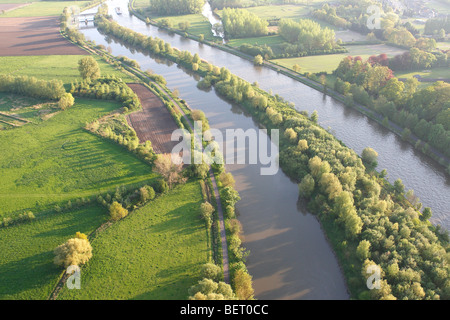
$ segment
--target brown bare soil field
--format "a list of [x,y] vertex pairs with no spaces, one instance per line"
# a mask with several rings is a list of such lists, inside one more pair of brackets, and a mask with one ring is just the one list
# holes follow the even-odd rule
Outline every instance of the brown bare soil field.
[[179,142],[171,142],[171,136],[174,130],[179,129],[171,115],[164,105],[162,101],[147,88],[141,84],[127,84],[138,96],[141,102],[143,110],[138,112],[131,113],[127,117],[128,124],[133,127],[136,132],[141,143],[148,140],[152,142],[153,149],[158,154],[171,153],[173,149]]
[[16,56],[39,55],[82,55],[87,53],[78,47],[72,44],[62,37],[59,31],[59,17],[30,17],[26,18],[0,18],[0,52],[0,56]]
[[22,3],[0,3],[0,12],[4,11],[7,12],[24,6],[24,4]]

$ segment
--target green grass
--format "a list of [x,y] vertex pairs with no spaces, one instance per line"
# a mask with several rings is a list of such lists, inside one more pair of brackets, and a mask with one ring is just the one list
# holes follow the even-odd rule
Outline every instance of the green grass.
[[177,187],[169,193],[158,198],[131,214],[123,220],[116,223],[99,235],[92,241],[93,251],[93,257],[81,271],[81,290],[69,290],[65,287],[58,298],[62,299],[120,299],[179,300],[187,298],[187,290],[200,279],[200,266],[207,262],[208,253],[206,227],[203,220],[199,219],[202,200],[201,188],[197,180]]
[[73,6],[77,6],[81,7],[90,1],[41,1],[39,2],[34,2],[30,5],[20,8],[14,10],[1,15],[1,17],[29,17],[52,16],[59,16],[62,12],[65,7]]
[[191,14],[187,15],[176,16],[158,17],[153,17],[158,21],[166,17],[171,23],[173,29],[179,29],[179,23],[184,22],[189,22],[190,26],[187,30],[188,33],[198,36],[202,33],[206,39],[212,40],[214,37],[211,29],[211,25],[207,18],[200,14]]
[[160,16],[155,14],[150,11],[149,4],[149,0],[137,0],[133,2],[134,9],[142,11],[143,16],[148,17],[157,21],[167,18],[171,23],[171,27],[175,29],[179,29],[178,25],[182,22],[189,22],[190,26],[187,31],[190,34],[197,36],[203,34],[206,40],[215,40],[211,29],[212,27],[208,19],[201,14],[191,14],[175,16]]
[[260,6],[247,8],[245,9],[253,13],[263,19],[269,20],[274,19],[291,19],[297,21],[306,18],[310,11],[310,8],[306,6],[290,5],[270,5],[268,6]]
[[[0,57],[0,74],[24,75],[33,76],[40,79],[47,80],[57,79],[62,80],[66,85],[77,80],[80,81],[81,79],[78,69],[78,61],[85,56],[83,55],[50,55],[48,56],[12,56]],[[97,61],[100,67],[102,75],[116,75],[120,77],[126,82],[131,82],[135,81],[134,79],[113,67],[105,62],[97,56],[93,56]]]
[[300,65],[302,73],[310,72],[311,73],[315,73],[325,71],[329,73],[333,72],[338,67],[340,62],[347,56],[361,56],[364,60],[368,59],[372,55],[377,55],[385,53],[390,57],[392,57],[403,52],[404,50],[382,44],[380,45],[354,45],[345,47],[350,51],[345,54],[337,54],[327,55],[311,56],[296,58],[278,59],[272,60],[275,62],[287,68],[291,68],[296,64]]
[[235,47],[239,47],[243,44],[259,45],[263,45],[265,44],[269,46],[270,46],[282,43],[286,41],[280,36],[278,35],[275,35],[271,36],[257,37],[238,39],[231,39],[228,43],[228,45]]
[[450,79],[450,69],[446,68],[432,68],[434,69],[419,71],[411,71],[399,72],[395,72],[395,76],[401,78],[411,78],[415,75],[419,75],[423,78],[430,79]]
[[130,185],[142,182],[152,178],[151,168],[121,147],[86,132],[83,128],[86,122],[90,122],[119,108],[120,104],[113,102],[76,98],[76,103],[72,108],[57,114],[48,120],[38,125],[28,124],[21,127],[0,132],[0,175],[2,179],[0,186],[0,217],[24,210],[31,210],[35,213],[47,208],[54,203],[90,196],[109,190],[114,190],[117,185]]
[[57,282],[62,269],[53,264],[53,250],[58,246],[74,236],[77,231],[89,234],[104,222],[107,215],[104,208],[91,206],[60,214],[49,214],[30,223],[0,229],[0,300],[47,299]]
[[[0,93],[0,112],[14,116],[23,119],[30,121],[36,124],[42,122],[45,114],[49,113],[56,104],[55,102],[50,102],[29,97],[18,96],[14,94]],[[19,124],[22,125],[26,124],[26,122],[20,122],[19,120]],[[9,120],[15,120],[10,118],[9,118]],[[5,121],[9,122],[8,120]]]

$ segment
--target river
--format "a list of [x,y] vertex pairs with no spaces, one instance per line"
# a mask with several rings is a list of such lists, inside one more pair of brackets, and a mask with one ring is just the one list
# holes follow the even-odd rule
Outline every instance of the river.
[[[247,265],[254,281],[255,295],[257,299],[348,299],[343,277],[333,253],[315,217],[306,212],[298,202],[297,185],[281,172],[274,176],[261,176],[257,165],[227,165],[227,170],[235,176],[237,189],[243,199],[236,205],[244,232],[244,245],[250,252]],[[318,111],[320,124],[331,131],[339,139],[360,154],[367,145],[379,152],[379,169],[386,168],[391,182],[400,177],[408,189],[414,189],[424,205],[433,208],[433,222],[450,228],[450,180],[434,161],[416,151],[396,136],[373,121],[333,99],[301,83],[263,67],[256,67],[250,62],[220,50],[147,25],[127,12],[127,0],[109,0],[107,4],[114,19],[122,25],[147,35],[161,38],[181,50],[187,50],[218,66],[225,66],[233,73],[250,82],[258,82],[261,88],[278,94],[295,104],[298,110]],[[240,128],[245,130],[258,128],[257,124],[239,108],[224,101],[212,90],[207,92],[197,89],[196,83],[198,79],[174,64],[163,60],[154,59],[126,47],[102,35],[95,28],[82,30],[87,38],[111,48],[113,55],[125,55],[139,62],[142,70],[150,70],[165,77],[169,88],[180,92],[180,96],[193,107],[204,111],[212,127],[222,130]],[[119,5],[124,13],[118,16],[113,9]]]

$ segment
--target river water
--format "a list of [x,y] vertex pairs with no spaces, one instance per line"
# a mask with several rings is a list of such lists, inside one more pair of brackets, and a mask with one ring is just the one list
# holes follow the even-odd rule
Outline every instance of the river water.
[[202,11],[202,15],[206,17],[210,23],[211,25],[211,29],[213,33],[214,36],[223,38],[224,40],[224,35],[223,30],[222,28],[220,32],[216,30],[218,29],[213,28],[213,26],[218,24],[218,25],[222,26],[222,22],[220,18],[215,15],[212,10],[211,6],[207,0]]
[[[316,219],[304,210],[298,200],[297,186],[282,171],[273,176],[261,176],[259,165],[227,165],[227,171],[232,172],[237,182],[236,187],[242,199],[237,205],[237,211],[244,230],[244,245],[250,252],[247,263],[249,271],[253,277],[256,299],[349,299],[343,277],[333,253]],[[122,25],[144,34],[163,39],[181,50],[187,50],[218,66],[225,66],[233,73],[250,82],[258,82],[261,88],[278,94],[295,104],[298,110],[318,111],[320,124],[325,128],[329,127],[335,136],[360,154],[365,147],[372,147],[379,152],[379,169],[387,169],[390,182],[400,177],[408,189],[414,189],[424,205],[433,208],[433,222],[450,228],[450,180],[434,161],[422,155],[384,128],[359,113],[324,95],[300,83],[269,69],[255,66],[250,62],[225,52],[167,32],[146,24],[128,13],[126,0],[109,0],[107,4],[114,19]],[[87,38],[111,48],[113,55],[125,55],[139,62],[143,71],[150,70],[165,77],[169,88],[178,90],[191,107],[203,110],[208,117],[211,127],[224,131],[228,129],[258,129],[258,125],[239,108],[226,102],[215,94],[214,90],[205,92],[196,88],[196,81],[200,79],[170,62],[152,58],[120,44],[102,35],[94,28],[82,30]],[[123,14],[118,16],[113,9],[120,6]]]

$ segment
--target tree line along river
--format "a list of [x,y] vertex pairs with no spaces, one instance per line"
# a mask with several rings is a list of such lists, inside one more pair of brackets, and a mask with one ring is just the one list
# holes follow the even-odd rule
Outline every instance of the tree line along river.
[[[227,170],[233,174],[236,180],[236,188],[243,199],[236,205],[244,233],[244,245],[250,252],[247,264],[254,281],[256,299],[349,299],[343,277],[335,257],[315,217],[308,213],[299,202],[297,185],[281,172],[273,176],[260,176],[260,165],[227,165]],[[413,189],[423,204],[433,210],[432,222],[450,228],[450,181],[443,169],[431,159],[414,150],[414,148],[383,127],[352,109],[347,108],[339,102],[301,83],[267,68],[254,66],[251,62],[223,51],[145,24],[137,18],[130,15],[127,8],[128,0],[108,0],[109,12],[119,24],[149,36],[160,38],[181,50],[186,50],[220,67],[225,66],[233,73],[250,82],[258,82],[261,88],[279,95],[288,101],[293,102],[298,110],[312,112],[317,109],[319,116],[319,124],[325,128],[329,128],[334,135],[359,154],[366,147],[373,147],[379,154],[379,169],[387,169],[390,182],[402,178],[407,189]],[[150,57],[116,42],[112,39],[101,34],[94,28],[81,30],[88,39],[111,48],[113,56],[123,55],[136,60],[144,71],[149,70],[164,76],[170,89],[178,89],[180,96],[193,108],[203,110],[208,118],[211,126],[224,132],[228,129],[258,129],[258,125],[241,109],[223,100],[213,90],[203,91],[197,88],[198,77],[170,62]],[[115,7],[121,7],[123,14],[118,16],[115,12]]]

